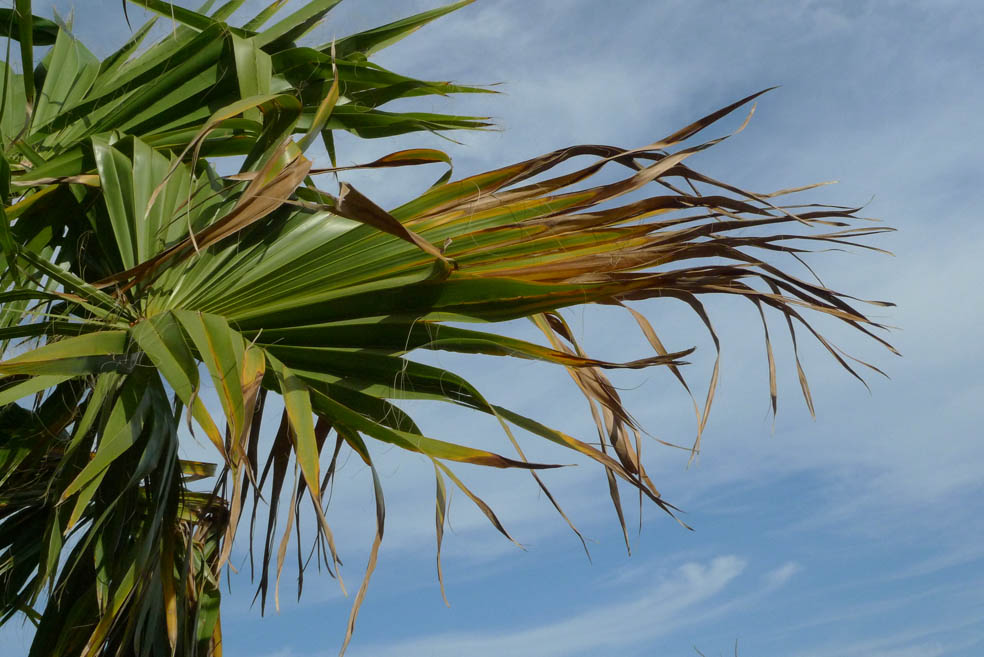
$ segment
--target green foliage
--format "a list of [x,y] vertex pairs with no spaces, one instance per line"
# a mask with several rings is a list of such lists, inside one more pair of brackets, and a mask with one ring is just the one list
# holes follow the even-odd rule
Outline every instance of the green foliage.
[[[30,656],[220,654],[219,578],[243,514],[270,503],[257,593],[265,606],[273,570],[278,581],[292,528],[310,501],[334,575],[339,563],[322,499],[341,449],[352,449],[372,470],[378,532],[349,620],[347,645],[383,534],[383,493],[370,451],[378,441],[431,458],[437,481],[437,538],[440,551],[448,478],[508,537],[498,517],[450,469],[454,463],[527,469],[543,487],[537,471],[555,466],[528,462],[512,433],[514,426],[598,462],[609,479],[615,511],[622,518],[617,478],[672,514],[639,460],[639,431],[603,370],[668,366],[686,387],[679,367],[689,350],[669,353],[645,318],[624,304],[664,296],[687,302],[715,335],[699,296],[735,293],[808,328],[800,309],[826,313],[869,335],[870,322],[837,292],[793,277],[750,254],[756,251],[798,254],[795,239],[844,243],[885,229],[851,226],[852,209],[774,205],[772,195],[753,195],[696,173],[683,160],[721,140],[684,147],[683,142],[758,96],[750,96],[649,146],[632,150],[603,146],[577,146],[458,181],[446,177],[424,194],[388,212],[344,182],[336,195],[318,188],[313,177],[345,168],[315,168],[304,153],[320,138],[334,159],[332,132],[341,129],[363,137],[487,127],[484,118],[380,110],[396,98],[485,90],[400,76],[368,61],[368,56],[467,2],[450,5],[313,48],[296,45],[339,0],[316,0],[281,18],[278,2],[238,28],[225,22],[243,2],[230,1],[209,15],[153,0],[129,0],[179,23],[162,41],[141,50],[151,22],[102,62],[65,30],[31,14],[29,0],[17,0],[14,10],[0,10],[3,34],[19,42],[23,75],[2,64],[1,120],[0,239],[0,621],[24,614],[38,626]],[[601,436],[599,448],[487,400],[465,378],[407,357],[418,348],[531,359],[566,367],[589,402]],[[653,347],[654,355],[627,363],[604,362],[585,356],[557,310],[589,302],[626,306]],[[411,397],[457,404],[497,418],[516,451],[513,457],[428,436],[392,400]],[[490,323],[528,317],[544,332],[545,345],[446,323]],[[217,465],[178,459],[179,429],[184,421],[203,432],[215,448]],[[452,163],[442,151],[415,149],[391,154],[361,169]],[[285,411],[272,440],[263,440],[263,409],[268,392],[282,396]],[[609,164],[628,169],[625,179],[587,189],[577,186]],[[581,155],[594,161],[573,173],[527,182]],[[208,408],[199,395],[206,374],[220,397],[218,408]],[[617,206],[617,198],[655,185],[665,193]],[[220,175],[216,159],[240,155],[243,167],[235,174]],[[703,429],[714,393],[717,365],[698,424]],[[193,492],[188,483],[212,480],[213,493]],[[766,330],[773,403],[776,393],[771,344]],[[813,332],[846,369],[855,372],[830,343]],[[291,460],[301,480],[284,491]],[[774,233],[778,226],[830,232]],[[35,65],[34,46],[52,46]],[[328,444],[335,445],[327,468],[322,461]]]

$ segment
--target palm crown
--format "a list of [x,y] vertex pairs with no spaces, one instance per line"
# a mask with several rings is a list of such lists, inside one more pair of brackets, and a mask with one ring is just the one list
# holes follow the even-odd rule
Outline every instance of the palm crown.
[[[388,101],[411,96],[486,91],[399,75],[366,60],[374,52],[466,2],[444,7],[312,48],[296,44],[339,0],[317,0],[281,18],[278,1],[238,28],[225,22],[244,0],[192,11],[157,0],[130,0],[176,22],[164,40],[141,50],[153,21],[137,30],[122,48],[101,62],[61,25],[31,15],[30,0],[17,0],[14,10],[0,10],[0,25],[20,47],[23,75],[3,64],[0,246],[3,260],[0,335],[0,619],[26,613],[38,626],[30,655],[217,654],[221,651],[218,579],[244,514],[268,503],[258,592],[265,604],[272,571],[279,575],[293,524],[313,512],[333,575],[339,565],[322,498],[341,450],[353,450],[372,469],[371,445],[379,441],[421,454],[435,464],[439,552],[449,480],[506,533],[495,514],[451,469],[456,462],[532,471],[553,466],[528,462],[511,431],[517,427],[594,460],[604,469],[620,520],[618,478],[672,514],[638,459],[639,430],[603,370],[666,366],[686,385],[679,367],[688,351],[668,352],[645,317],[625,304],[635,300],[669,296],[691,305],[718,342],[700,296],[731,293],[779,312],[791,331],[801,323],[852,373],[852,364],[802,318],[804,308],[832,316],[871,336],[871,322],[837,292],[790,275],[754,253],[801,254],[793,239],[843,244],[886,229],[850,226],[855,210],[841,207],[777,205],[777,194],[751,194],[696,172],[683,162],[721,139],[682,146],[709,125],[753,100],[757,93],[643,148],[580,145],[453,182],[449,156],[432,148],[399,151],[360,167],[383,168],[439,163],[449,172],[424,194],[387,212],[345,182],[333,194],[319,188],[314,177],[347,168],[334,166],[333,130],[374,138],[410,132],[484,128],[484,118],[381,110]],[[593,445],[486,400],[464,377],[407,358],[417,348],[533,359],[564,366],[587,397],[602,439]],[[558,309],[589,302],[626,307],[656,353],[626,364],[593,360],[580,349]],[[497,417],[516,450],[511,456],[426,436],[393,399],[432,398]],[[185,422],[205,435],[217,451],[216,465],[178,459],[179,430]],[[545,335],[545,345],[463,326],[529,317]],[[349,622],[350,635],[384,529],[382,484],[372,468],[379,530]],[[264,441],[261,423],[267,392],[283,397],[280,427]],[[582,183],[609,164],[627,171],[618,181],[587,188]],[[305,154],[317,140],[325,145],[333,166],[318,169]],[[698,420],[698,446],[717,380],[717,363]],[[199,394],[203,375],[214,385],[220,404],[209,409]],[[576,157],[593,158],[585,167],[551,177],[550,170]],[[222,173],[215,162],[236,155],[239,171]],[[650,188],[659,193],[619,205],[619,197]],[[772,400],[776,397],[775,369],[766,326]],[[188,488],[198,479],[216,482],[212,493]],[[302,475],[296,484],[286,475],[293,460]],[[33,46],[52,46],[35,66]]]

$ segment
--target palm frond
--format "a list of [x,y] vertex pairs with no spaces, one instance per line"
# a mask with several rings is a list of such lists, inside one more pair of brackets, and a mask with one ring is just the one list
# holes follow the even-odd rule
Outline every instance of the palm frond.
[[[701,174],[686,161],[727,137],[692,143],[694,137],[765,92],[755,93],[643,148],[583,144],[452,182],[449,155],[430,149],[403,150],[359,166],[335,167],[331,131],[346,130],[364,137],[487,127],[483,118],[385,111],[378,108],[401,97],[486,90],[401,76],[367,61],[367,56],[468,1],[450,5],[311,49],[296,44],[338,1],[316,0],[279,19],[279,2],[238,28],[225,22],[241,3],[228,2],[210,15],[157,0],[130,0],[178,24],[164,40],[140,51],[148,25],[102,62],[66,31],[30,15],[30,3],[18,0],[14,11],[0,12],[6,35],[20,41],[25,77],[2,66],[2,191],[0,304],[0,621],[26,612],[39,626],[30,655],[220,654],[219,579],[245,513],[252,544],[258,509],[269,504],[256,592],[264,608],[272,585],[275,606],[291,533],[313,512],[331,573],[344,584],[324,498],[341,450],[352,449],[371,470],[377,522],[368,568],[355,596],[343,647],[349,643],[384,532],[383,486],[369,451],[374,440],[425,456],[435,464],[438,570],[450,479],[509,540],[514,540],[493,510],[451,470],[455,463],[529,470],[563,518],[576,530],[538,473],[557,465],[529,462],[513,431],[517,428],[601,465],[628,545],[618,479],[671,515],[673,511],[643,467],[643,432],[604,371],[666,366],[690,394],[683,370],[691,345],[669,350],[633,301],[674,298],[692,307],[719,350],[720,342],[702,298],[738,294],[763,315],[773,411],[776,407],[776,366],[764,310],[783,317],[796,346],[796,324],[808,330],[852,376],[857,366],[808,322],[810,312],[833,318],[892,349],[858,307],[866,302],[791,274],[775,263],[778,255],[798,261],[815,245],[851,245],[890,229],[862,222],[853,208],[782,203],[782,197],[807,188],[754,194]],[[598,447],[494,402],[461,375],[413,360],[416,349],[528,359],[565,367],[589,404],[600,440]],[[585,354],[559,310],[588,303],[623,307],[655,352],[627,362],[602,361]],[[315,183],[320,174],[438,163],[450,168],[436,186],[388,211],[345,182],[336,193]],[[426,436],[398,401],[432,399],[495,417],[516,454]],[[215,465],[177,457],[181,424],[204,432],[217,453]],[[543,344],[499,334],[494,323],[528,317],[544,336]],[[286,410],[271,440],[262,439],[266,394],[280,395]],[[697,453],[715,395],[717,361],[702,405],[694,401]],[[305,153],[321,137],[334,166],[318,169]],[[200,395],[206,373],[220,400],[210,409]],[[614,166],[625,175],[590,187],[591,177]],[[795,365],[810,409],[812,397],[796,352]],[[32,44],[53,46],[35,68]],[[567,174],[553,172],[576,158],[590,161]],[[239,156],[239,171],[218,165],[225,156]],[[191,489],[192,482],[211,482],[212,492]],[[325,445],[335,446],[326,468]]]

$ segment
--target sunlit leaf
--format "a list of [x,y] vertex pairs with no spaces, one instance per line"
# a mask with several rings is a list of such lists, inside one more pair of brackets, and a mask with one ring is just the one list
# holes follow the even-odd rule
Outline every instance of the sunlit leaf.
[[[380,551],[384,527],[383,478],[372,457],[381,443],[434,463],[438,583],[446,603],[442,556],[451,482],[510,541],[504,522],[455,469],[463,465],[527,470],[563,521],[588,545],[547,485],[549,469],[576,461],[603,471],[624,539],[629,546],[621,485],[676,518],[645,466],[652,441],[678,448],[676,436],[652,440],[622,399],[618,371],[666,367],[688,395],[695,416],[693,454],[708,431],[725,346],[746,333],[730,330],[704,299],[726,293],[754,303],[764,325],[767,401],[776,413],[782,353],[774,353],[769,315],[785,318],[801,390],[811,413],[815,404],[800,357],[800,333],[817,341],[852,377],[876,366],[846,355],[818,329],[839,323],[894,351],[861,307],[891,304],[860,299],[823,285],[808,261],[810,250],[852,247],[881,251],[865,241],[889,230],[857,216],[858,209],[783,200],[816,186],[750,192],[697,171],[697,156],[744,129],[762,92],[754,93],[643,146],[575,145],[453,181],[449,152],[407,147],[369,161],[336,150],[336,129],[366,138],[491,127],[486,118],[407,110],[415,99],[491,90],[401,75],[368,58],[435,19],[471,3],[465,0],[362,31],[309,48],[300,40],[324,21],[339,0],[260,3],[241,26],[235,22],[244,0],[207,1],[196,10],[161,0],[129,0],[157,16],[138,29],[108,57],[100,60],[63,26],[32,15],[30,0],[17,0],[0,13],[0,34],[8,37],[0,77],[0,447],[0,624],[25,615],[37,625],[29,656],[94,655],[221,655],[221,579],[245,540],[262,612],[271,596],[278,611],[289,555],[297,553],[297,596],[310,560],[345,584],[329,518],[333,481],[352,450],[372,475],[376,528],[363,581],[355,594],[341,648],[347,648]],[[567,434],[541,423],[537,406],[487,398],[466,376],[418,360],[419,350],[454,352],[477,362],[508,356],[566,369],[589,409]],[[590,303],[613,307],[646,338],[647,351],[622,362],[594,356],[561,312]],[[663,344],[657,314],[632,301],[681,302],[705,326],[717,355],[700,405],[683,375],[694,344]],[[434,164],[446,170],[437,183],[386,209],[342,179],[351,170],[372,170],[396,189],[404,167]],[[408,399],[451,404],[492,417],[502,429],[490,443],[468,425],[425,425]],[[499,323],[524,318],[534,321],[538,337],[511,337]],[[747,117],[731,135],[705,137],[711,127],[739,110]],[[216,458],[183,459],[184,441],[199,440]],[[541,464],[526,458],[526,440],[552,449]],[[282,403],[282,422],[270,433],[268,415]],[[321,138],[331,167],[311,147]]]

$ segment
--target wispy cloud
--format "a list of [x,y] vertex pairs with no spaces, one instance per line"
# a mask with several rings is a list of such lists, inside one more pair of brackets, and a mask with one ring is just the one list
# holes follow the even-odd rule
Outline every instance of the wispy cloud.
[[777,588],[784,585],[794,576],[802,570],[802,566],[795,562],[790,561],[775,569],[767,573],[764,578],[767,587],[772,588]]
[[745,569],[747,563],[736,555],[719,556],[706,563],[690,562],[679,567],[662,581],[636,598],[599,606],[566,618],[526,628],[510,628],[496,633],[485,629],[471,633],[442,634],[391,643],[354,647],[352,656],[385,654],[426,655],[433,657],[458,657],[465,654],[474,657],[526,656],[551,657],[609,652],[623,646],[643,644],[687,624],[690,615],[704,605],[717,599],[724,591]]
[[852,641],[843,637],[838,640],[828,642],[825,646],[792,653],[796,657],[937,657],[955,653],[981,644],[984,640],[984,633],[979,632],[979,617],[965,614],[948,622],[928,624],[924,623],[907,629],[900,629],[884,634]]

